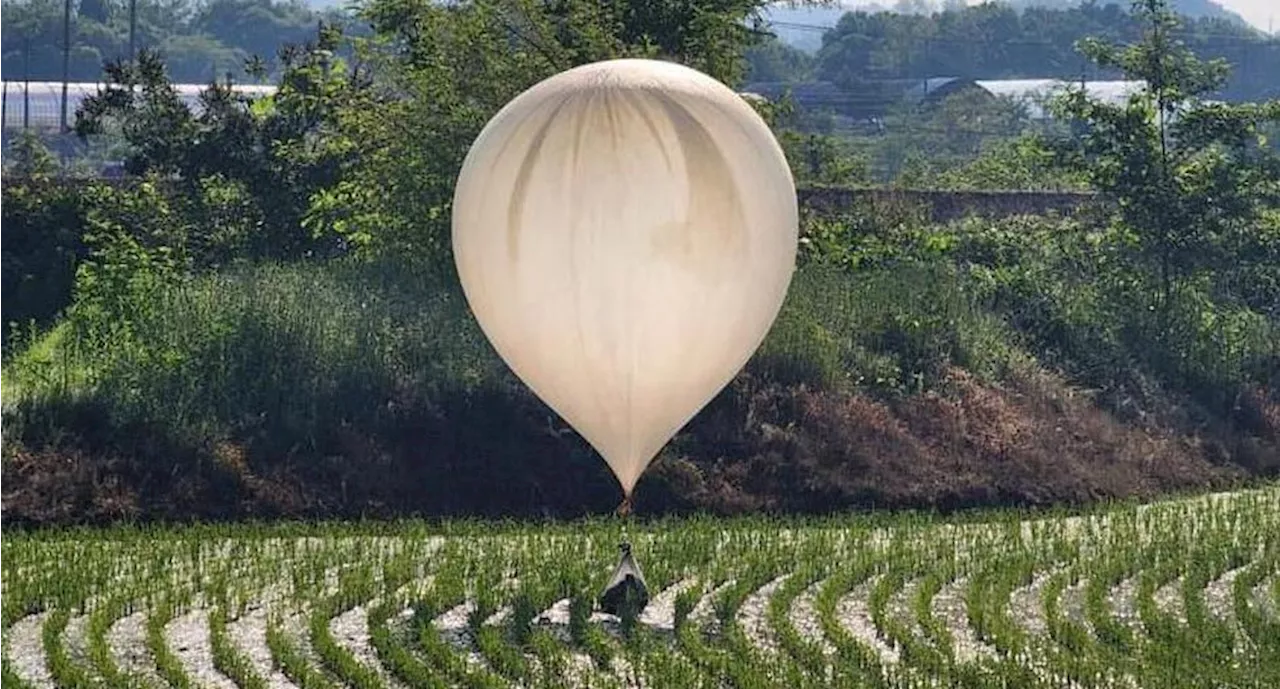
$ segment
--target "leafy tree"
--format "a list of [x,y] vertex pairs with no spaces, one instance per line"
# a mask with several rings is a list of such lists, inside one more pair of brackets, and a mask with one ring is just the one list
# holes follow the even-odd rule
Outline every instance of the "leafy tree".
[[[1112,65],[1092,64],[1074,48],[1077,41],[1092,36],[1115,42],[1137,41],[1143,34],[1143,21],[1114,2],[1073,2],[1071,7],[1029,7],[1020,11],[1004,3],[988,3],[967,7],[952,7],[930,14],[904,14],[860,11],[847,13],[825,36],[816,60],[815,74],[819,79],[835,82],[869,100],[874,96],[891,101],[902,92],[893,80],[918,80],[926,77],[951,76],[979,79],[1026,78],[1118,78],[1122,71]],[[1232,77],[1218,85],[1219,96],[1235,100],[1252,100],[1280,95],[1274,76],[1280,69],[1280,39],[1269,37],[1245,25],[1206,17],[1186,21],[1176,31],[1189,50],[1203,59],[1223,58],[1235,67]]]
[[83,18],[87,18],[104,25],[108,23],[113,9],[110,3],[105,0],[80,0],[78,10],[78,15]]
[[[1100,65],[1145,81],[1148,88],[1122,104],[1098,103],[1076,88],[1056,102],[1057,111],[1081,124],[1080,138],[1054,142],[1061,163],[1084,176],[1090,184],[1115,202],[1112,228],[1102,237],[1100,261],[1111,268],[1104,274],[1116,299],[1125,300],[1139,337],[1149,344],[1150,356],[1185,382],[1222,379],[1221,363],[1231,352],[1252,353],[1257,348],[1242,339],[1257,331],[1258,313],[1274,313],[1280,279],[1280,235],[1276,221],[1280,207],[1280,155],[1265,142],[1264,128],[1280,121],[1280,101],[1228,105],[1206,99],[1226,79],[1227,65],[1221,60],[1202,62],[1174,37],[1177,23],[1162,0],[1135,0],[1134,13],[1146,26],[1142,41],[1123,47],[1095,39],[1081,43],[1082,51]],[[1273,370],[1258,372],[1258,378],[1280,380],[1276,350],[1256,365]],[[1143,322],[1146,312],[1154,316],[1153,322]]]
[[13,174],[21,178],[43,180],[53,176],[58,170],[59,164],[57,159],[34,132],[28,131],[21,131],[12,145],[12,151],[9,157],[5,171]]
[[[323,145],[338,108],[368,88],[367,78],[334,54],[342,39],[339,29],[323,24],[315,41],[282,49],[280,59],[286,70],[274,96],[256,100],[232,90],[227,83],[213,82],[201,95],[199,112],[193,112],[177,97],[158,52],[143,50],[135,63],[117,62],[107,65],[108,84],[100,94],[86,98],[76,118],[76,132],[85,138],[101,133],[109,127],[118,128],[127,143],[126,170],[137,176],[154,175],[173,180],[179,192],[194,204],[189,210],[199,214],[209,210],[204,202],[214,188],[243,197],[256,226],[252,232],[235,232],[243,256],[286,258],[334,248],[331,241],[311,236],[301,224],[312,196],[335,182],[342,155],[354,155],[356,151]],[[226,252],[218,249],[210,255],[223,256]]]
[[797,185],[864,186],[870,184],[870,166],[867,157],[851,150],[847,142],[836,136],[784,130],[779,133],[778,137],[791,166]]
[[996,145],[1013,140],[1032,128],[1025,107],[1013,99],[994,97],[978,88],[957,91],[935,103],[901,103],[891,108],[880,123],[883,130],[874,136],[862,138],[859,145],[870,159],[879,179],[911,187],[936,185],[936,175],[965,165]]
[[378,83],[364,98],[345,104],[336,115],[336,135],[323,144],[347,156],[340,182],[316,194],[306,222],[316,233],[335,233],[356,246],[399,249],[447,255],[448,215],[456,175],[473,140],[488,119],[511,98],[541,80],[576,65],[616,57],[665,57],[695,67],[725,82],[737,85],[746,71],[745,49],[765,35],[752,27],[763,4],[758,0],[719,0],[693,3],[677,0],[634,3],[621,0],[471,0],[442,4],[411,0],[375,0],[364,7],[362,16],[370,23],[375,37],[361,41],[360,56],[369,63]]
[[928,184],[932,187],[951,189],[1010,190],[1081,190],[1089,188],[1083,172],[1065,169],[1055,164],[1054,152],[1034,133],[1014,138],[987,142],[979,155],[959,166],[940,171]]
[[[229,71],[238,74],[246,56],[255,55],[273,58],[281,45],[303,42],[315,29],[319,19],[336,22],[345,16],[339,11],[317,12],[290,0],[137,0],[136,47],[161,51],[174,80],[181,83],[199,83]],[[2,31],[4,80],[17,80],[28,74],[32,80],[56,80],[62,78],[63,0],[5,0]],[[127,57],[129,42],[128,0],[81,0],[73,6],[70,78],[75,81],[96,81],[101,78],[104,63]],[[273,61],[267,67],[277,73],[284,67]]]
[[70,302],[76,264],[87,254],[80,231],[84,224],[84,204],[72,187],[62,184],[53,176],[57,171],[57,161],[34,134],[22,133],[14,143],[11,154],[6,157],[6,173],[13,172],[19,177],[5,180],[1,224],[4,231],[2,289],[5,339],[3,345],[6,356],[13,350],[14,340],[10,335],[15,330],[21,332],[33,324],[39,329],[48,326],[57,313]]
[[1223,84],[1228,70],[1224,61],[1201,62],[1172,37],[1178,21],[1167,11],[1164,0],[1136,0],[1133,11],[1149,27],[1142,42],[1122,47],[1094,39],[1082,43],[1082,51],[1101,66],[1121,70],[1130,78],[1146,81],[1147,89],[1124,104],[1114,105],[1093,100],[1077,87],[1057,103],[1058,111],[1087,125],[1079,147],[1060,143],[1063,162],[1087,175],[1091,184],[1117,201],[1125,242],[1135,260],[1156,270],[1160,279],[1157,300],[1163,332],[1179,284],[1211,270],[1229,269],[1239,262],[1267,258],[1248,249],[1263,215],[1280,204],[1280,157],[1267,145],[1260,129],[1280,120],[1280,101],[1234,105],[1207,101],[1205,97]]
[[810,78],[813,68],[813,59],[810,55],[791,46],[776,38],[770,37],[749,48],[746,52],[748,70],[744,80],[748,83],[761,82],[801,82]]

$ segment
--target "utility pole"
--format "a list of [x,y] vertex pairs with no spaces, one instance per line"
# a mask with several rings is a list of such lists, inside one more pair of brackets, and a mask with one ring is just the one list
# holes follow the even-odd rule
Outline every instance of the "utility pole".
[[63,43],[63,62],[62,95],[60,121],[61,131],[65,133],[68,129],[67,124],[68,90],[69,72],[69,59],[71,43],[71,26],[70,17],[72,0],[64,0]]
[[29,89],[30,77],[29,71],[31,43],[29,33],[24,39],[24,65],[23,88],[23,130],[26,131],[29,127]]
[[137,0],[129,0],[129,29],[128,33],[129,49],[129,59],[132,64],[136,59],[136,45],[135,40],[137,12]]
[[930,59],[930,39],[927,35],[924,40],[924,57],[922,75],[923,75],[922,88],[923,94],[921,104],[923,106],[929,95]]

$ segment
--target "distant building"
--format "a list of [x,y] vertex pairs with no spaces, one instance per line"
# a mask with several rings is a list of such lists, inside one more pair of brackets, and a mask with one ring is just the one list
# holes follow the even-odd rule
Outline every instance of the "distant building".
[[[55,130],[60,126],[62,103],[62,82],[39,82],[3,81],[3,127],[5,131],[20,130],[25,126],[34,129]],[[94,82],[68,82],[67,87],[67,126],[74,125],[76,110],[87,96],[96,95],[105,84]],[[199,93],[208,88],[208,84],[173,84],[180,98],[194,113],[200,110]],[[260,97],[275,93],[276,86],[258,85],[234,85],[233,89],[237,92]]]
[[757,82],[744,85],[743,91],[759,95],[771,101],[775,101],[781,98],[785,93],[790,92],[794,101],[803,106],[817,106],[832,103],[848,97],[847,93],[843,91],[835,83],[824,81],[794,83],[782,82]]
[[[1025,105],[1029,117],[1034,120],[1048,119],[1047,102],[1069,86],[1078,86],[1082,82],[1052,79],[976,80],[958,77],[932,77],[925,79],[902,79],[869,81],[855,89],[843,88],[831,82],[808,82],[789,84],[778,82],[747,83],[745,90],[776,100],[788,91],[799,108],[814,111],[825,111],[856,120],[877,120],[895,106],[903,103],[928,105],[966,91],[984,93],[993,97],[1009,97]],[[1143,81],[1084,81],[1084,89],[1091,97],[1108,103],[1119,104],[1146,87]]]
[[1090,98],[1111,105],[1120,105],[1146,88],[1145,81],[1069,81],[1050,79],[1023,79],[1019,80],[976,80],[973,84],[996,97],[1008,97],[1023,104],[1032,120],[1043,120],[1052,118],[1047,108],[1050,99],[1064,92],[1067,88],[1083,86],[1084,91]]
[[938,102],[965,90],[978,88],[972,80],[955,77],[933,77],[924,79],[897,81],[893,83],[901,84],[902,91],[902,100],[913,103],[931,103]]
[[1044,120],[1052,118],[1046,106],[1052,98],[1064,92],[1067,88],[1083,86],[1089,97],[1111,105],[1123,104],[1131,96],[1142,91],[1147,85],[1142,81],[1072,81],[1048,79],[975,80],[947,77],[924,80],[904,92],[904,100],[911,102],[937,102],[954,94],[968,91],[988,94],[993,97],[1009,98],[1024,105],[1031,120]]

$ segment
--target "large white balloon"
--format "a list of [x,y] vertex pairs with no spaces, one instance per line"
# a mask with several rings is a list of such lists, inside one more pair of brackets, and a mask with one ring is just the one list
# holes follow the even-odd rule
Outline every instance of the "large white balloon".
[[664,444],[734,377],[760,344],[780,309],[794,269],[798,227],[795,187],[783,153],[766,124],[744,100],[712,77],[674,63],[629,59],[595,63],[568,70],[535,85],[511,101],[484,128],[467,155],[454,193],[452,246],[465,295],[483,331],[514,372],[603,455],[629,497],[641,473]]

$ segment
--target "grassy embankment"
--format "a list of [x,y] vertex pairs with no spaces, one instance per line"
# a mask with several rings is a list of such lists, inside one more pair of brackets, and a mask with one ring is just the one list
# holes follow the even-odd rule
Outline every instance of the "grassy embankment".
[[[667,448],[639,489],[640,510],[821,511],[871,506],[945,508],[1070,503],[1230,484],[1275,474],[1280,464],[1280,405],[1275,384],[1280,342],[1275,321],[1246,308],[1221,306],[1207,289],[1189,290],[1159,333],[1141,303],[1142,281],[1122,282],[1092,249],[1097,230],[1086,221],[1030,217],[931,225],[884,217],[808,219],[805,258],[779,320],[748,369]],[[243,266],[142,290],[113,303],[80,307],[5,363],[5,516],[9,524],[115,520],[395,514],[574,515],[611,509],[619,497],[604,464],[506,371],[475,326],[451,274],[401,259]]]

